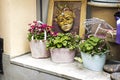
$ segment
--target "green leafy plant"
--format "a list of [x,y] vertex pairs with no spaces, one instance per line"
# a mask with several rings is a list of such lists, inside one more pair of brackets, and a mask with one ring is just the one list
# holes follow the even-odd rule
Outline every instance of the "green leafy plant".
[[98,55],[104,54],[108,52],[109,52],[109,47],[107,43],[104,39],[101,39],[97,37],[93,36],[90,37],[84,41],[82,43],[81,41],[80,47],[80,51],[85,52],[83,53],[87,53],[93,55],[97,54]]
[[64,33],[66,34],[62,33],[59,33],[55,36],[51,36],[48,38],[47,47],[48,48],[69,48],[71,50],[75,49],[80,46],[78,46],[78,45],[80,41],[80,39],[79,35],[75,35],[70,33]]

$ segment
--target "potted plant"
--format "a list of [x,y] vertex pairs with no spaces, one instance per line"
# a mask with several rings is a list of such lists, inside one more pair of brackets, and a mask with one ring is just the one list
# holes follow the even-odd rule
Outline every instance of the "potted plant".
[[104,39],[100,39],[100,38],[94,36],[90,36],[89,38],[80,43],[81,58],[82,58],[83,63],[84,67],[85,67],[91,70],[98,71],[102,71],[103,69],[104,63],[105,65],[106,55],[109,51],[109,47],[107,43]]
[[49,53],[47,49],[46,48],[46,44],[47,36],[51,31],[52,26],[47,26],[49,25],[44,24],[40,21],[33,21],[33,23],[29,24],[30,27],[28,31],[29,31],[28,35],[28,39],[30,42],[30,44],[31,54],[33,58],[44,58],[49,57]]
[[70,33],[58,33],[57,35],[49,37],[47,44],[47,48],[51,49],[50,50],[51,56],[52,61],[58,63],[66,63],[73,62],[75,54],[75,49],[79,46],[77,44],[79,43],[80,39],[79,35],[74,35]]

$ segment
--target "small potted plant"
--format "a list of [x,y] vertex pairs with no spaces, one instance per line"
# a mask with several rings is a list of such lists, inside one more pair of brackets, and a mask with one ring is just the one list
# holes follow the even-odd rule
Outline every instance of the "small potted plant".
[[52,26],[47,26],[49,25],[44,24],[40,21],[33,21],[33,23],[29,24],[30,27],[28,31],[29,31],[28,36],[28,40],[30,41],[30,45],[31,53],[33,58],[44,58],[49,57],[49,53],[47,49],[46,50],[46,45],[47,35],[52,32],[51,31]]
[[75,51],[75,49],[79,46],[77,45],[80,41],[80,39],[79,35],[74,35],[70,33],[58,33],[57,35],[53,36],[51,36],[48,40],[47,44],[47,48],[51,49],[50,50],[51,56],[52,61],[58,63],[66,63],[73,62],[74,61]]
[[89,38],[80,43],[81,58],[82,58],[83,63],[84,67],[85,67],[91,70],[98,71],[102,71],[103,69],[104,63],[105,65],[106,55],[109,51],[109,47],[107,43],[104,39],[100,39],[100,38],[94,36],[90,36]]

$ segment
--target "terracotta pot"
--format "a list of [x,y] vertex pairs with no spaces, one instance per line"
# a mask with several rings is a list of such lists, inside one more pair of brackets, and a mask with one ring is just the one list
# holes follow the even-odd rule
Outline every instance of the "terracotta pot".
[[30,44],[31,54],[33,58],[45,58],[49,57],[49,53],[47,49],[46,48],[46,41],[40,40],[31,40]]
[[57,48],[53,49],[50,49],[51,55],[51,59],[53,62],[60,63],[69,63],[74,61],[75,51],[74,50],[70,50],[67,48]]

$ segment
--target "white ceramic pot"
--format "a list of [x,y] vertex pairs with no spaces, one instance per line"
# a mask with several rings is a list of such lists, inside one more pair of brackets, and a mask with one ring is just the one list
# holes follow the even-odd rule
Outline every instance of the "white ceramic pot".
[[103,67],[105,63],[106,58],[106,54],[100,55],[95,55],[93,56],[89,54],[81,52],[81,56],[83,61],[84,68],[85,67],[91,70],[96,71],[103,71]]
[[46,48],[46,41],[40,40],[31,40],[30,44],[31,54],[33,58],[45,58],[49,57],[49,53],[47,49]]
[[57,48],[53,49],[50,49],[51,56],[51,60],[54,62],[59,63],[69,63],[74,61],[75,51],[74,50],[70,50],[67,48]]

